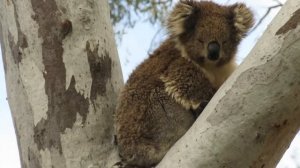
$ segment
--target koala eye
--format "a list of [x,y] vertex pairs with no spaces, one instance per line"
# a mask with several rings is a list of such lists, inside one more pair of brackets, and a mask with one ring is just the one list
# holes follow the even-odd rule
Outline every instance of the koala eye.
[[198,39],[198,41],[199,43],[204,44],[204,41],[202,39]]
[[227,44],[228,41],[225,40],[223,41],[222,42],[223,45]]

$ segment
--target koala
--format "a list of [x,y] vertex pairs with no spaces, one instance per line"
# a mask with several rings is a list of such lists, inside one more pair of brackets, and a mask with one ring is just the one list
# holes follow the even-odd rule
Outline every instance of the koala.
[[149,168],[159,163],[169,149],[192,125],[205,106],[210,100],[217,90],[236,68],[235,57],[238,45],[242,39],[253,25],[253,13],[242,3],[238,3],[228,6],[222,6],[210,1],[204,1],[182,0],[175,5],[168,18],[166,24],[169,35],[167,39],[142,63],[131,74],[120,95],[115,117],[116,136],[117,140],[119,153],[126,167],[134,167]]

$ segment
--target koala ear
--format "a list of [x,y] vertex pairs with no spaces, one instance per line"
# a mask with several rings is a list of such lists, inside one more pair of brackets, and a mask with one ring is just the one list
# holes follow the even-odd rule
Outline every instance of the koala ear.
[[195,3],[194,1],[190,0],[180,0],[180,1],[174,8],[171,12],[167,21],[167,28],[171,36],[177,36],[189,30],[194,28],[196,24],[196,20],[198,20],[194,18],[196,13],[198,10],[194,7]]
[[248,8],[247,8],[245,4],[239,3],[237,3],[233,5],[232,4],[231,8],[233,15],[233,23],[235,28],[237,32],[238,38],[240,39],[244,37],[252,26],[254,25],[254,20],[252,11]]

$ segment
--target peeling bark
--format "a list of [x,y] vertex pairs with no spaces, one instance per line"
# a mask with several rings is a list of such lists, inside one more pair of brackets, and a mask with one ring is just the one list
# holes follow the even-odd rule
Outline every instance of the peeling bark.
[[222,167],[231,168],[274,168],[277,164],[300,128],[300,73],[300,26],[299,21],[300,1],[296,0],[288,0],[284,6],[246,59],[218,91],[189,131],[171,148],[157,168],[164,168],[168,167],[177,168],[218,168]]
[[119,160],[117,151],[113,143],[113,115],[119,90],[123,84],[120,66],[115,44],[109,13],[107,1],[75,1],[52,0],[42,1],[38,0],[24,1],[16,0],[14,1],[0,1],[1,30],[0,34],[4,62],[9,103],[14,121],[23,168],[49,168],[53,167],[60,168],[70,167],[74,168],[89,167],[110,167]]
[[14,9],[14,16],[16,21],[16,25],[18,36],[17,42],[14,42],[14,38],[13,38],[11,33],[9,32],[8,36],[10,48],[12,49],[12,55],[14,59],[15,63],[16,64],[20,63],[22,58],[22,52],[20,50],[21,47],[23,50],[28,47],[27,39],[26,38],[25,34],[21,31],[20,26],[19,19],[16,7],[17,7],[14,3],[14,1],[12,1],[12,2]]
[[[105,50],[103,55],[101,57],[98,55],[99,45],[95,45],[97,46],[92,50],[91,50],[89,41],[88,43],[87,41],[86,46],[86,47],[88,59],[89,64],[92,77],[94,79],[92,83],[91,90],[90,94],[91,100],[95,100],[98,94],[102,95],[103,97],[106,93],[106,86],[107,80],[111,78],[111,74],[112,64],[111,60],[107,51]],[[101,78],[98,77],[101,76]]]
[[296,28],[298,25],[300,21],[300,9],[299,9],[295,11],[290,19],[276,32],[276,35],[284,34],[289,31]]

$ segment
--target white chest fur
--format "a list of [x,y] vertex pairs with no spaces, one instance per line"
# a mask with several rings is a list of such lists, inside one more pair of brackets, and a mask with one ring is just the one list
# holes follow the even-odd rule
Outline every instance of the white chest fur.
[[237,66],[234,59],[233,60],[226,64],[222,66],[218,67],[214,65],[210,65],[203,67],[201,67],[202,70],[205,75],[212,84],[214,87],[219,88],[232,73],[236,68]]

